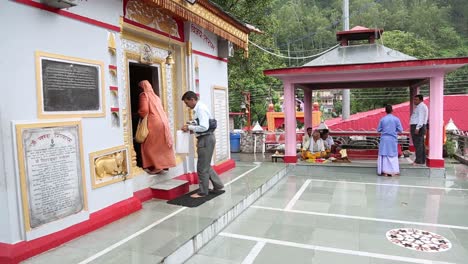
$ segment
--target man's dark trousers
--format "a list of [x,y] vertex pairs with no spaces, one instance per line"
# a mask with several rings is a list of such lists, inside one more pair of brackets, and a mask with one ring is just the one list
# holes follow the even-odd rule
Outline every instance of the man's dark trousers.
[[197,167],[197,172],[199,180],[199,195],[208,195],[209,191],[209,181],[211,180],[214,190],[218,190],[223,188],[224,186],[222,182],[217,174],[211,166],[211,162],[216,142],[215,136],[212,133],[207,135],[202,135],[197,137],[197,152],[198,156]]
[[426,153],[424,141],[424,137],[426,133],[426,126],[424,125],[419,129],[419,133],[415,134],[416,125],[411,124],[411,135],[412,139],[416,152],[415,151],[416,156],[415,163],[420,164],[425,164],[426,160]]

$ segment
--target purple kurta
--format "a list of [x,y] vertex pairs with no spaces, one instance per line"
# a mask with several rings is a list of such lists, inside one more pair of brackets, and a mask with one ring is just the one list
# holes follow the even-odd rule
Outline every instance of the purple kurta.
[[379,125],[377,131],[381,133],[379,148],[379,154],[377,164],[377,172],[379,175],[383,173],[386,174],[399,174],[398,149],[398,132],[402,132],[402,128],[400,120],[392,114],[388,114],[380,120]]
[[387,156],[391,157],[398,156],[398,133],[403,131],[402,126],[400,120],[392,114],[388,114],[380,120],[379,125],[377,131],[381,133],[379,148],[379,155],[383,156]]

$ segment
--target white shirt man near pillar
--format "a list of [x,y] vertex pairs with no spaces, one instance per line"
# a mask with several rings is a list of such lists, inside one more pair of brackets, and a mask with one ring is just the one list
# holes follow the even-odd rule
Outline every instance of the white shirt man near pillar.
[[423,103],[423,96],[419,94],[414,97],[413,100],[415,106],[412,114],[410,120],[410,125],[412,141],[416,151],[415,153],[416,157],[413,165],[424,165],[426,161],[426,152],[424,142],[424,137],[426,133],[427,128],[428,116],[428,110],[427,106]]

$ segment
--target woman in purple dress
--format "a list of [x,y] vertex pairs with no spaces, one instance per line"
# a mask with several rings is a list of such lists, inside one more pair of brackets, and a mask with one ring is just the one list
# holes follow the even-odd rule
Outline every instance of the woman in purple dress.
[[393,110],[391,105],[386,105],[385,110],[387,115],[380,120],[377,131],[381,133],[381,136],[379,146],[379,152],[377,164],[377,171],[378,175],[387,176],[394,176],[399,175],[400,171],[399,169],[398,152],[398,133],[403,131],[402,126],[400,121],[397,117],[392,114]]

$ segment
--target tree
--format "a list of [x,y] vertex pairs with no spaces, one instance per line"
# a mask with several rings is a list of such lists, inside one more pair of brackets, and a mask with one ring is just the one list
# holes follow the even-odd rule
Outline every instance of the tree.
[[[263,75],[263,70],[271,68],[280,68],[285,66],[281,60],[258,49],[250,46],[248,59],[244,57],[244,52],[240,50],[236,51],[234,57],[230,58],[228,71],[229,81],[229,103],[231,112],[241,112],[240,106],[243,101],[242,92],[251,92],[251,118],[252,122],[257,121],[263,126],[268,105],[267,99],[271,86],[280,86],[281,82],[274,78]],[[271,13],[272,0],[248,0],[242,1],[226,0],[224,1],[215,1],[225,10],[241,20],[249,22],[263,29],[265,34],[254,34],[249,37],[250,41],[261,46],[270,47],[275,46],[274,41],[270,30],[276,28],[276,20],[270,20],[266,14]]]
[[384,32],[382,36],[384,38],[383,42],[386,46],[390,48],[414,57],[421,59],[433,58],[437,57],[437,46],[428,40],[422,38],[413,33],[409,32],[405,32],[397,30]]
[[[388,47],[420,59],[443,57],[468,56],[468,7],[465,0],[352,0],[350,4],[350,28],[358,25],[370,28],[383,28],[385,32],[379,43]],[[250,41],[259,45],[274,53],[292,57],[303,57],[317,53],[336,44],[336,31],[341,31],[342,0],[216,0],[215,2],[225,10],[241,20],[257,26],[265,33],[261,35],[254,34],[249,37]],[[268,103],[267,97],[282,96],[274,90],[282,93],[282,83],[276,79],[264,76],[262,70],[290,66],[302,65],[313,59],[282,59],[271,55],[250,44],[249,58],[245,58],[239,50],[229,63],[229,85],[230,111],[240,111],[241,91],[249,91],[252,95],[252,121],[263,120]],[[408,100],[407,87],[401,88],[387,88],[352,90],[352,112],[361,111],[382,107],[384,103],[398,103]],[[468,66],[446,77],[447,93],[466,93],[468,88]],[[335,110],[341,112],[341,103],[336,101]],[[273,99],[276,110],[280,110],[277,99]]]

